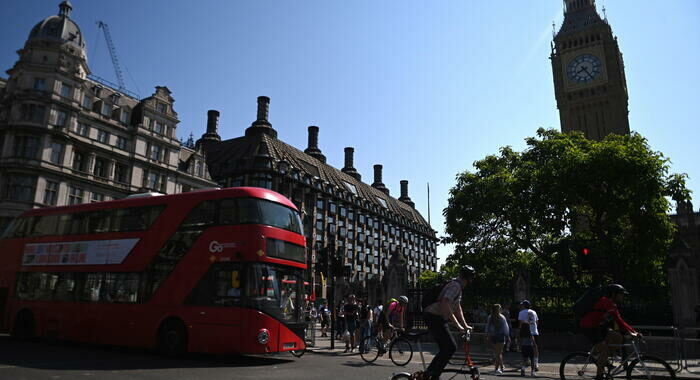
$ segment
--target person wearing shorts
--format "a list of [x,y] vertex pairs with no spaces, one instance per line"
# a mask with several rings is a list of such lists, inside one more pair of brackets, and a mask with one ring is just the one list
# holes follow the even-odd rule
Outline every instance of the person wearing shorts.
[[491,312],[487,319],[486,328],[485,330],[488,338],[494,348],[494,363],[495,367],[494,372],[495,375],[502,375],[504,367],[503,362],[503,353],[504,345],[510,341],[510,331],[507,320],[501,313],[502,308],[500,304],[494,304],[491,308]]

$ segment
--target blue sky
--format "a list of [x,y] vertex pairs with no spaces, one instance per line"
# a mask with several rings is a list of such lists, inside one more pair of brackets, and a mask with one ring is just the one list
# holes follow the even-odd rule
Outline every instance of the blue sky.
[[[205,130],[207,109],[220,110],[220,133],[223,138],[239,137],[256,116],[256,96],[270,96],[270,120],[282,140],[298,148],[307,147],[307,125],[320,126],[319,145],[331,165],[343,167],[343,147],[355,147],[355,166],[368,184],[373,180],[373,164],[384,164],[383,181],[398,197],[400,180],[409,180],[409,195],[426,218],[428,206],[426,184],[430,183],[430,213],[433,229],[443,232],[442,210],[447,204],[447,196],[457,174],[472,167],[472,163],[508,144],[522,150],[525,138],[534,135],[538,127],[559,128],[549,57],[553,21],[561,25],[563,4],[556,0],[466,0],[336,1],[320,0],[212,1],[155,0],[141,1],[72,0],[73,16],[87,39],[89,65],[93,74],[117,82],[106,45],[94,22],[101,20],[109,25],[129,89],[146,97],[159,85],[167,86],[173,93],[179,118],[178,136],[185,138],[192,132],[197,139]],[[599,12],[603,5],[623,53],[626,67],[631,128],[647,137],[652,148],[672,159],[671,171],[688,173],[690,190],[700,191],[700,161],[696,148],[700,142],[698,119],[700,79],[700,23],[700,2],[693,0],[597,0]],[[0,69],[11,68],[33,25],[58,11],[58,0],[4,0],[0,26]],[[442,260],[451,247],[439,247],[438,254]]]

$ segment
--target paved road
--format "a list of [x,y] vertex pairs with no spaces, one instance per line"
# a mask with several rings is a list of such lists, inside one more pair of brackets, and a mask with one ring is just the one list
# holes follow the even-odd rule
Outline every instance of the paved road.
[[[5,336],[0,338],[0,380],[88,379],[113,380],[119,379],[160,380],[192,380],[283,379],[325,380],[376,379],[388,379],[392,373],[404,370],[414,371],[420,368],[419,361],[415,360],[404,369],[395,366],[387,359],[381,358],[374,364],[368,365],[356,354],[326,351],[311,352],[298,359],[288,354],[269,356],[244,356],[240,357],[203,355],[190,355],[182,359],[171,359],[143,350],[67,343],[39,342],[17,342]],[[540,370],[539,378],[556,378],[555,374]],[[511,372],[499,378],[519,377],[519,372]],[[482,379],[495,379],[495,376],[485,375]]]

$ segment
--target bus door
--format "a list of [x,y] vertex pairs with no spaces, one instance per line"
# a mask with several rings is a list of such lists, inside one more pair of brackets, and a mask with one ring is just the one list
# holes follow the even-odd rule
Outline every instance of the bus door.
[[195,351],[204,352],[229,352],[234,353],[240,351],[241,330],[247,323],[247,314],[243,308],[243,298],[242,265],[230,263],[225,264],[220,263],[213,265],[187,299],[186,304],[190,306],[189,310],[192,326],[188,337],[190,341],[190,348]]

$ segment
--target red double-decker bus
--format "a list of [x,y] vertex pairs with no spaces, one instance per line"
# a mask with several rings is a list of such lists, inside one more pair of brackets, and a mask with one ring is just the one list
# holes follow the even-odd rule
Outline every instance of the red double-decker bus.
[[0,326],[19,338],[42,337],[116,345],[156,348],[168,354],[194,352],[254,354],[304,349],[303,273],[306,268],[305,241],[298,211],[293,203],[280,194],[266,189],[241,187],[162,196],[136,197],[107,202],[31,210],[16,219],[0,240]]

